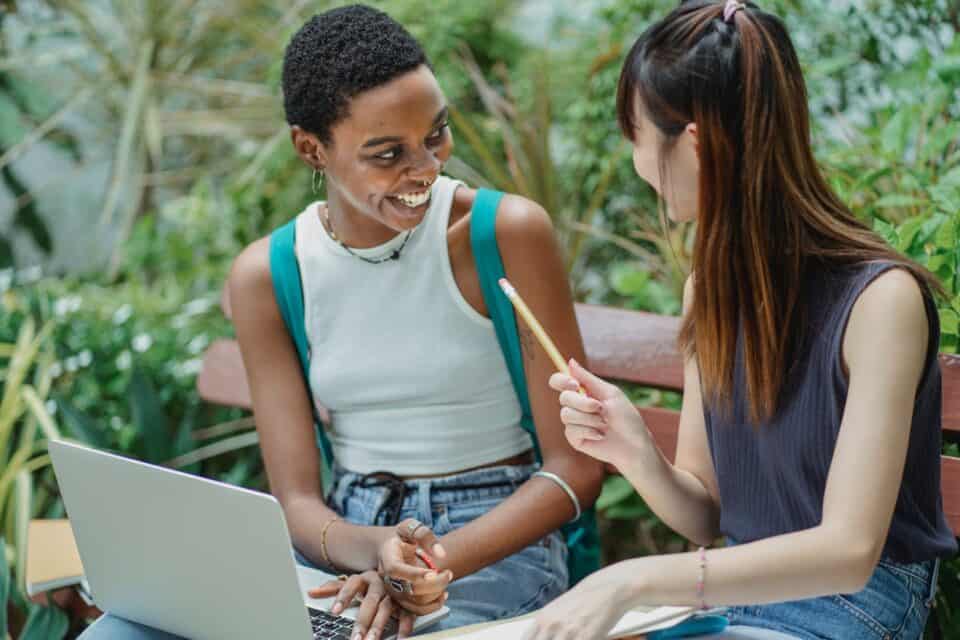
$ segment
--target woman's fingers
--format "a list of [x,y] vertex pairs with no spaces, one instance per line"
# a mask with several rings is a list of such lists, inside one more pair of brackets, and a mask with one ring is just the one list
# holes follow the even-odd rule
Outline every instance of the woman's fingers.
[[407,611],[401,611],[398,620],[398,638],[402,639],[410,636],[413,630],[414,623],[417,616]]
[[316,587],[308,590],[307,594],[312,598],[327,598],[337,595],[345,582],[338,580],[333,580]]
[[598,430],[591,428],[572,425],[568,425],[565,429],[565,436],[570,443],[575,446],[579,446],[580,442],[584,440],[593,441],[601,441],[605,439],[604,433]]
[[441,608],[448,598],[448,594],[445,593],[433,600],[424,604],[419,604],[408,599],[401,599],[396,601],[399,606],[408,611],[419,616],[427,615]]
[[445,592],[450,582],[451,575],[448,571],[440,574],[432,573],[433,577],[411,580],[399,577],[400,573],[393,573],[388,571],[384,579],[392,597],[406,600],[417,596],[421,596],[432,599]]
[[452,573],[448,570],[438,571],[425,567],[415,566],[409,562],[419,562],[414,552],[415,547],[402,541],[398,538],[394,538],[392,542],[384,545],[381,550],[381,563],[385,575],[394,581],[387,580],[395,590],[404,593],[414,593],[419,595],[443,592],[453,577]]
[[396,579],[425,584],[435,584],[444,581],[446,572],[442,574],[427,568],[416,567],[403,562],[385,562],[384,567],[386,574]]
[[346,581],[341,583],[343,585],[336,597],[336,599],[331,608],[331,612],[335,615],[339,615],[343,611],[350,606],[356,596],[366,594],[371,587],[362,574],[356,574],[349,577]]
[[567,407],[562,407],[560,413],[560,419],[566,425],[572,425],[588,427],[601,431],[606,431],[608,428],[608,424],[604,417],[593,413],[586,413]]
[[365,640],[378,640],[383,634],[383,630],[390,621],[394,606],[391,598],[383,598],[380,602],[376,615],[366,635]]
[[613,397],[619,392],[619,388],[607,382],[596,376],[587,370],[575,360],[571,359],[568,364],[572,378],[579,383],[590,397],[595,398],[602,401]]
[[576,391],[579,387],[579,385],[575,379],[570,376],[556,371],[549,379],[548,384],[554,391],[562,392],[566,390]]
[[353,637],[362,637],[373,624],[381,603],[386,593],[381,589],[379,594],[368,592],[364,598],[357,613],[354,629]]
[[585,413],[602,415],[604,410],[603,404],[599,401],[574,391],[566,390],[561,392],[559,399],[560,405]]
[[446,558],[446,552],[436,535],[430,528],[417,520],[412,518],[403,521],[397,525],[397,534],[404,541],[417,546],[431,554],[439,558]]

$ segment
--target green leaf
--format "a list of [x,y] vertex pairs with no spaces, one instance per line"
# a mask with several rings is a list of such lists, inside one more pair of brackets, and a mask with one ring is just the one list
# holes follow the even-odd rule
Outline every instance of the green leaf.
[[142,435],[146,460],[150,462],[161,462],[171,457],[169,423],[160,403],[158,395],[154,387],[139,368],[135,367],[132,374],[128,391],[131,405],[132,422],[138,433]]
[[10,165],[0,168],[0,178],[14,200],[23,199],[24,203],[14,210],[13,226],[27,233],[38,247],[49,254],[52,249],[52,239],[46,223],[38,214],[33,196],[29,191],[26,185],[19,177]]
[[25,627],[20,636],[20,640],[61,640],[67,633],[69,626],[69,620],[65,612],[52,604],[48,606],[32,605]]
[[[252,466],[249,460],[245,459],[240,459],[227,473],[220,478],[220,481],[235,486],[244,486],[252,473]],[[181,470],[189,472],[187,468]]]
[[115,146],[115,153],[109,185],[105,197],[100,221],[105,224],[113,221],[114,212],[123,195],[128,198],[139,198],[139,193],[124,193],[124,188],[130,180],[130,167],[133,162],[133,156],[137,154],[138,146],[137,134],[143,125],[141,114],[150,91],[150,66],[155,44],[153,40],[146,40],[141,46],[129,93],[119,138]]
[[939,313],[941,328],[941,332],[956,335],[960,334],[960,314],[950,309],[940,309]]
[[947,280],[952,276],[953,264],[953,258],[949,256],[941,254],[937,254],[930,257],[925,265],[930,271],[934,273],[943,280]]
[[958,246],[958,226],[960,226],[960,216],[956,216],[951,218],[947,218],[939,227],[934,238],[934,242],[937,247],[950,251],[956,251],[960,250]]
[[6,544],[4,537],[0,536],[0,631],[5,633],[8,628],[6,616],[7,616],[7,606],[10,596],[10,572],[7,561]]
[[637,296],[643,293],[650,279],[650,273],[637,267],[635,264],[626,263],[622,263],[613,266],[611,273],[611,285],[618,294],[629,297]]
[[874,221],[873,230],[877,233],[889,244],[893,246],[896,246],[898,242],[898,235],[895,226],[879,218],[875,218]]
[[649,514],[649,510],[638,498],[636,502],[632,501],[616,505],[604,512],[605,516],[610,519],[623,520],[635,520],[643,517]]
[[636,494],[635,490],[631,484],[622,476],[611,476],[605,480],[601,494],[595,504],[597,510],[604,511]]
[[26,581],[26,545],[30,518],[32,517],[34,486],[32,475],[27,470],[21,470],[16,476],[12,506],[13,514],[16,557],[15,573],[19,589],[25,589]]
[[12,244],[6,237],[0,235],[0,269],[8,268],[14,266],[14,256]]
[[810,70],[811,74],[826,76],[831,76],[846,69],[859,60],[858,56],[852,52],[848,52],[827,58],[816,60],[812,63]]
[[18,107],[7,95],[0,94],[0,148],[7,148],[12,147],[23,139],[27,132],[22,116]]
[[95,448],[102,449],[109,449],[109,443],[104,433],[94,422],[90,417],[75,407],[71,401],[65,396],[58,394],[54,398],[66,429],[71,437]]
[[960,187],[960,166],[956,166],[939,177],[937,183],[941,185],[946,185]]
[[47,440],[56,440],[61,438],[59,430],[44,405],[43,401],[32,386],[28,385],[23,385],[21,392],[22,398],[33,415],[38,422]]
[[960,123],[953,122],[944,126],[937,131],[935,135],[930,135],[927,140],[923,153],[922,159],[930,161],[940,161],[940,158],[953,141],[960,137]]
[[922,205],[925,201],[914,196],[903,194],[890,194],[880,198],[873,203],[876,208],[904,208]]
[[897,112],[885,125],[881,134],[881,142],[883,150],[890,155],[898,158],[903,155],[909,134],[912,121],[912,116],[913,108],[908,106]]
[[960,55],[946,55],[939,58],[934,66],[934,70],[943,81],[949,84],[955,84],[960,81]]
[[942,210],[947,213],[960,211],[960,187],[954,186],[950,184],[941,183],[930,187],[928,191],[934,203]]
[[[173,452],[174,456],[181,456],[186,454],[195,448],[196,443],[193,436],[194,415],[195,409],[185,415],[180,424],[174,441]],[[200,467],[198,462],[181,468],[182,471],[189,473],[200,473]]]
[[907,252],[913,243],[914,239],[917,235],[925,221],[924,217],[918,216],[909,219],[899,226],[898,233],[899,238],[896,244],[896,248],[903,253]]

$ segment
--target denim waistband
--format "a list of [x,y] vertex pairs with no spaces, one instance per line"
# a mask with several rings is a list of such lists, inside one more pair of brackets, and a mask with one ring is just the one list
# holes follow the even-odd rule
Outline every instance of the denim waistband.
[[414,509],[427,505],[438,506],[481,501],[485,499],[502,499],[511,494],[539,468],[538,464],[494,466],[440,477],[404,480],[385,472],[369,474],[361,474],[349,471],[335,464],[333,468],[332,482],[328,502],[332,507],[341,509],[349,496],[356,496],[362,500],[379,504],[379,509],[388,509],[396,513],[402,510]]

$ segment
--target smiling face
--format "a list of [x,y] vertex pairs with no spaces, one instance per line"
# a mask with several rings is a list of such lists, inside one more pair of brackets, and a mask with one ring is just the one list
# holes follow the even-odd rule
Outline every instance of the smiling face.
[[443,164],[451,155],[453,144],[448,125],[448,111],[445,99],[431,70],[424,64],[415,69],[350,99],[348,114],[331,127],[330,144],[324,145],[315,135],[297,127],[292,128],[293,142],[301,158],[309,164],[325,171],[330,213],[339,234],[351,232],[375,242],[413,228],[421,222],[429,206],[430,187],[440,174]]
[[636,125],[633,138],[633,162],[636,173],[658,193],[666,205],[667,216],[676,223],[696,219],[699,195],[699,161],[697,153],[697,126],[692,123],[688,124],[676,138],[668,140],[649,118],[640,106],[641,102],[638,98],[634,121]]

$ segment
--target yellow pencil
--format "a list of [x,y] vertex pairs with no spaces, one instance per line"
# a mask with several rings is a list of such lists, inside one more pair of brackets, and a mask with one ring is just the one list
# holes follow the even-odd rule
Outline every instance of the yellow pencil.
[[[511,302],[518,313],[531,330],[554,364],[558,371],[570,376],[569,366],[559,352],[555,345],[512,284],[506,278],[502,278],[498,281],[502,290]],[[580,393],[585,393],[581,386]]]

